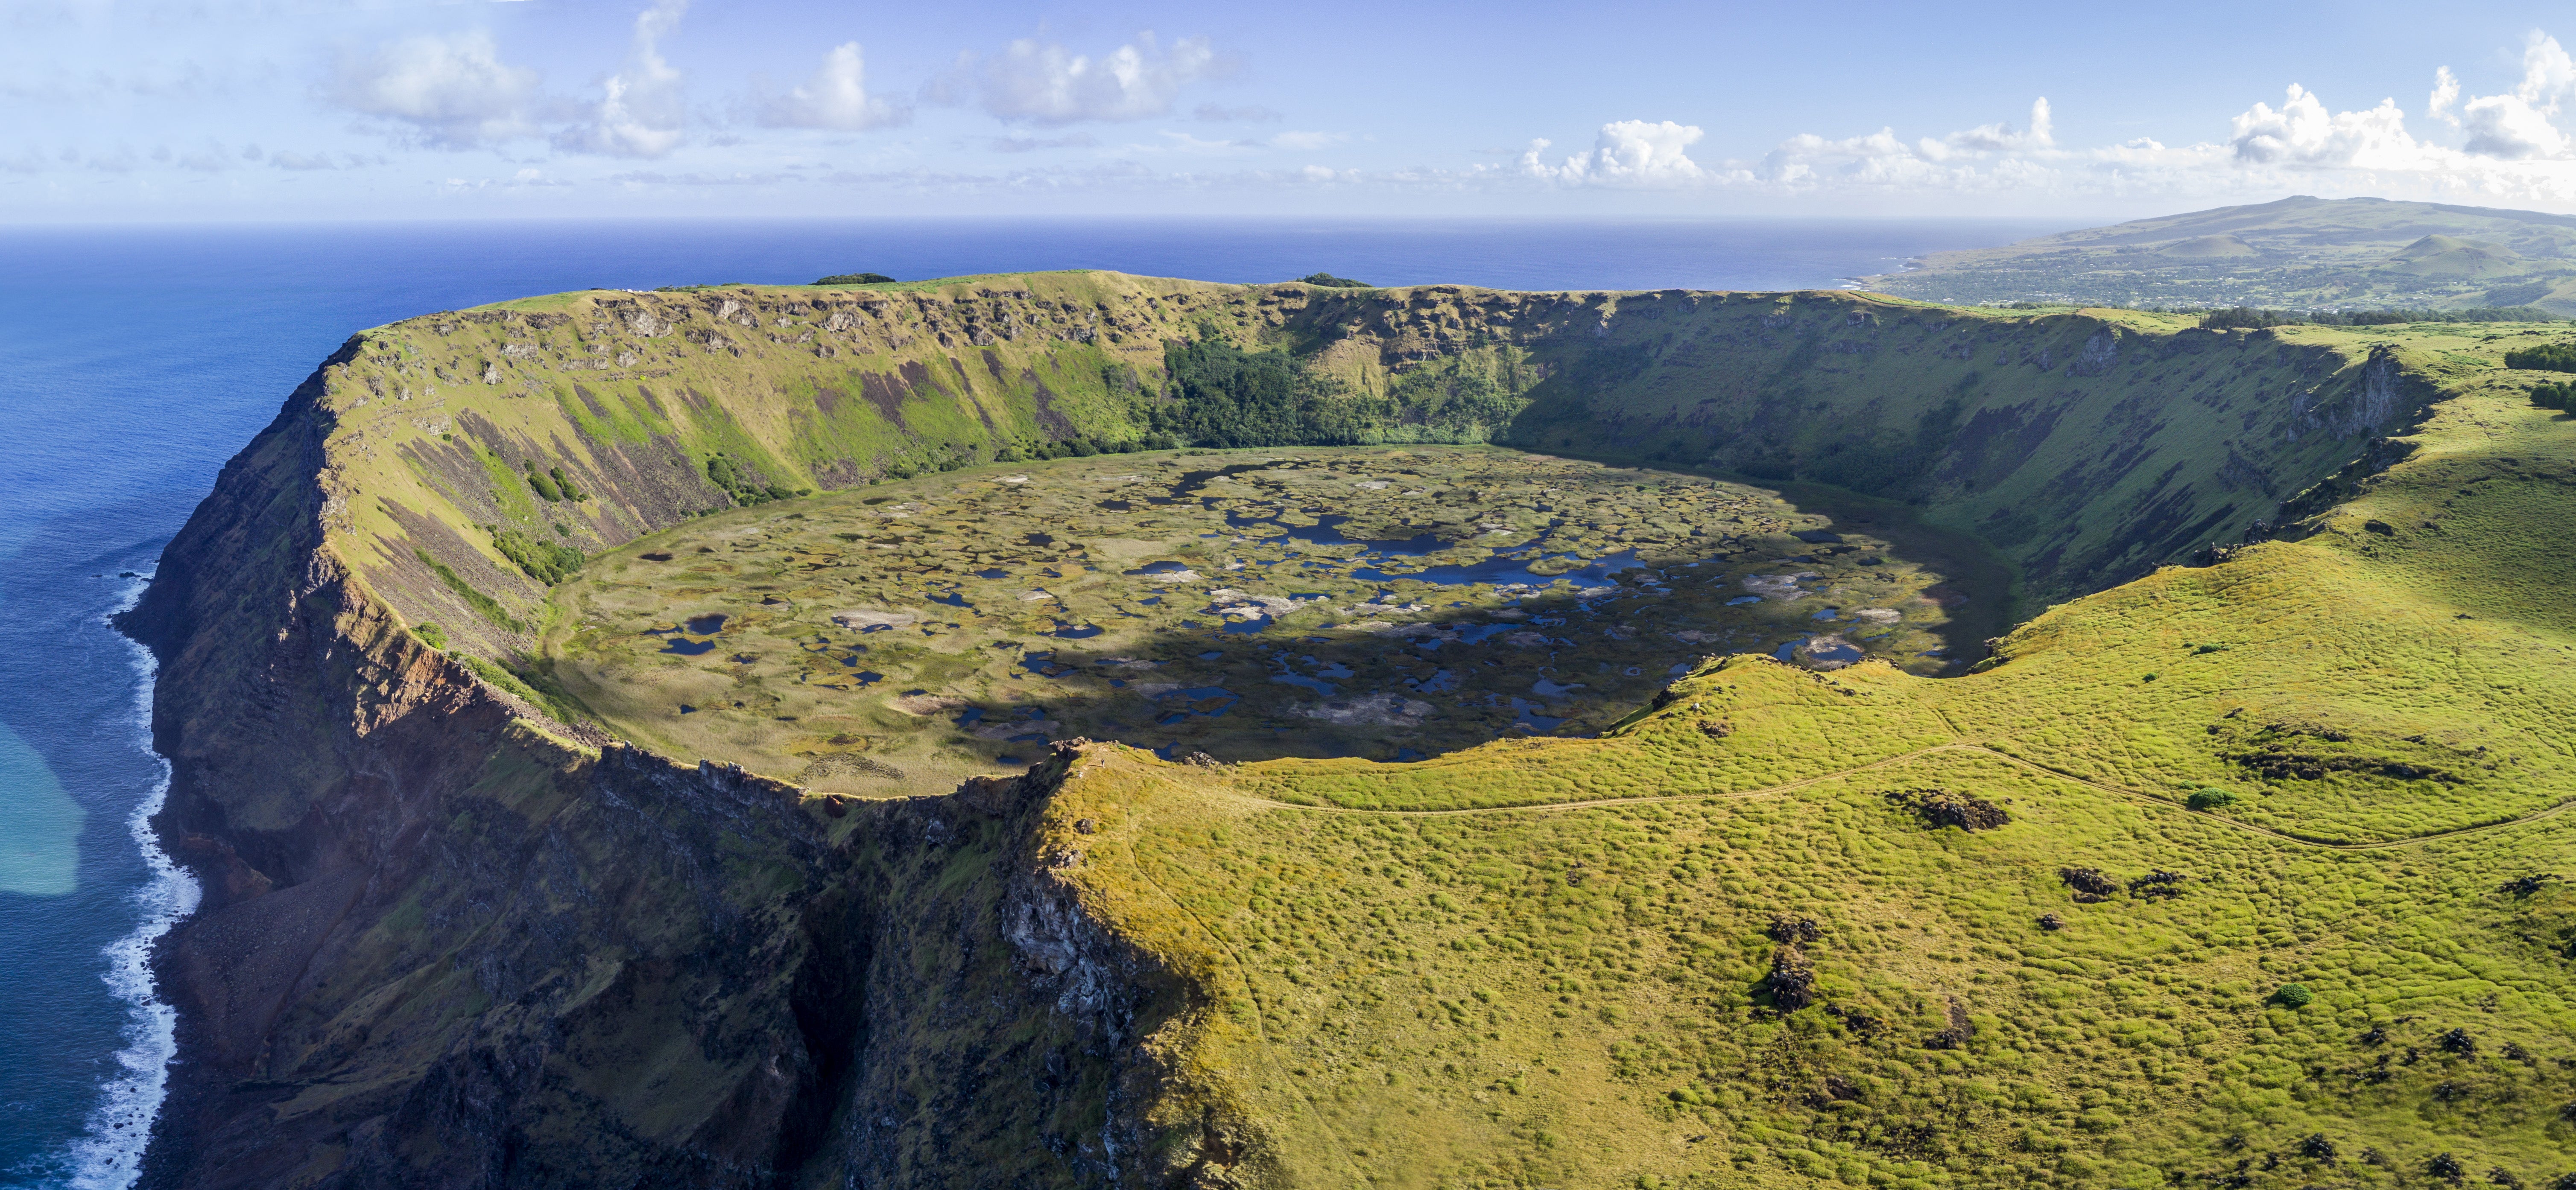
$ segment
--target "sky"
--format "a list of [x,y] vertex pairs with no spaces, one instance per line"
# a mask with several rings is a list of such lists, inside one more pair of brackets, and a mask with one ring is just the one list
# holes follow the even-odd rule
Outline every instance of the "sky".
[[2279,3],[2256,5],[1588,4],[824,3],[807,0],[0,0],[0,224],[481,218],[920,216],[1682,217],[2019,215],[2113,220],[2314,193],[2576,212],[2576,70],[2552,25],[2576,33],[2563,4]]

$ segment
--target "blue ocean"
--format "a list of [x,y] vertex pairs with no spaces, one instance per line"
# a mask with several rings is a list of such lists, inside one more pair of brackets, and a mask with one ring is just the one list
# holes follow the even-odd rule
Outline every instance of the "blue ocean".
[[163,859],[141,823],[158,807],[166,768],[148,746],[149,658],[105,622],[137,595],[161,548],[208,490],[221,464],[274,416],[288,390],[353,331],[412,315],[573,288],[736,282],[805,282],[830,273],[876,271],[907,279],[1017,270],[1095,268],[1233,282],[1278,281],[1322,270],[1379,284],[1454,282],[1515,289],[1832,288],[1925,252],[1999,244],[2063,229],[2062,225],[1996,220],[1791,222],[1157,221],[740,221],[109,228],[0,231],[0,684],[0,1187],[130,1186],[171,1058],[170,1013],[155,998],[146,960],[152,940],[196,903],[196,886]]

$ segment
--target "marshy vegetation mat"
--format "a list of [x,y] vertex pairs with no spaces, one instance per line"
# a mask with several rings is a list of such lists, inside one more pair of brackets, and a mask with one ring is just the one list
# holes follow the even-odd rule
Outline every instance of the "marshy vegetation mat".
[[1487,448],[1417,447],[1135,454],[956,472],[706,517],[623,546],[557,589],[547,653],[563,686],[616,730],[684,756],[717,756],[824,791],[875,794],[945,792],[966,774],[1023,769],[1057,739],[1119,740],[1173,759],[1254,760],[1290,756],[1415,760],[1510,735],[1596,735],[1706,656],[1756,651],[1824,671],[1876,657],[1914,674],[1956,673],[1979,658],[2004,593],[1972,593],[1906,546],[1923,534],[1894,512],[1838,521],[1741,484]]

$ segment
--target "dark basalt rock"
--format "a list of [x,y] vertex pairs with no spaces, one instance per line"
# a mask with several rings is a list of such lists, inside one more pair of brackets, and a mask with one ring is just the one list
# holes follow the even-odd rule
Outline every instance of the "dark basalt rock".
[[1917,815],[1932,828],[1955,827],[1971,832],[1998,828],[2011,822],[2009,814],[1999,805],[1967,793],[1936,788],[1925,788],[1887,793],[1888,799]]
[[1770,971],[1760,985],[1760,990],[1770,996],[1776,1009],[1784,1014],[1796,1012],[1814,1003],[1814,972],[1812,964],[1796,945],[1784,945],[1775,950]]

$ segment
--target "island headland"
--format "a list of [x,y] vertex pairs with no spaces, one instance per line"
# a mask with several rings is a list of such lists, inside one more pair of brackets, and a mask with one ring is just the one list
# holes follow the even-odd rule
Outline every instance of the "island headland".
[[183,1046],[146,1172],[156,1186],[1529,1186],[2297,1184],[2468,1173],[2551,1179],[2570,1085],[2566,797],[2572,449],[2507,355],[2568,337],[2539,323],[2206,330],[2184,315],[1959,308],[1863,293],[1510,293],[1455,286],[1226,285],[1082,272],[812,286],[579,291],[364,330],[323,363],[220,477],[124,626],[161,658],[153,736],[174,770],[160,832],[208,893],[157,956]]

